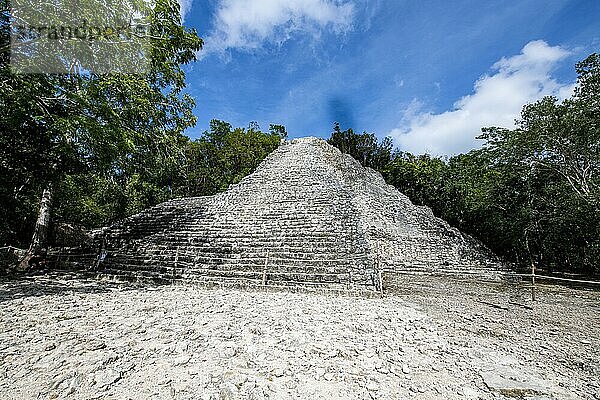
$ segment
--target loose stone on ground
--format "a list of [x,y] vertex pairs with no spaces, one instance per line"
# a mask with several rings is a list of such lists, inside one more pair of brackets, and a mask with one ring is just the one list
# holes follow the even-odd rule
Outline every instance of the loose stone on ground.
[[[199,289],[191,286],[133,287],[80,280],[0,281],[0,397],[4,399],[102,398],[211,399],[492,399],[515,398],[548,399],[599,399],[599,293],[542,287],[533,311],[509,303],[526,301],[518,287],[508,288],[441,279],[411,277],[406,283],[406,292],[379,298],[367,298],[281,292],[272,293]],[[492,299],[510,310],[498,309],[481,304],[481,299]]]

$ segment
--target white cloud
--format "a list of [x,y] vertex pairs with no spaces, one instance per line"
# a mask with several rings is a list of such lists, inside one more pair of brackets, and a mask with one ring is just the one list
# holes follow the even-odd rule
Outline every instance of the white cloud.
[[193,0],[178,0],[180,7],[181,20],[184,21],[192,6]]
[[259,48],[266,42],[271,43],[282,43],[289,39],[292,33],[302,31],[317,35],[323,28],[328,28],[337,33],[345,32],[351,25],[354,12],[354,5],[346,1],[331,0],[222,0],[218,4],[213,23],[214,28],[205,39],[204,49],[199,56],[212,52],[221,52],[231,49],[249,50]]
[[560,84],[549,75],[558,62],[571,53],[558,46],[549,46],[545,41],[533,41],[525,45],[519,55],[501,59],[492,66],[493,74],[481,76],[474,85],[474,93],[463,97],[454,104],[454,109],[440,114],[428,113],[414,107],[419,102],[413,102],[400,128],[394,129],[390,133],[402,150],[418,153],[447,154],[457,154],[481,146],[481,141],[474,140],[483,126],[500,126],[509,128],[514,127],[514,120],[519,117],[523,105],[533,102],[547,95],[553,95],[563,99],[572,95],[574,84]]

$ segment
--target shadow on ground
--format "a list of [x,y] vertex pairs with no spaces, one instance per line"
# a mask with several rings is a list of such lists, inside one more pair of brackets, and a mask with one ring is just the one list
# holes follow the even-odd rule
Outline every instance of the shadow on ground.
[[54,272],[34,275],[30,274],[11,275],[0,278],[0,303],[22,298],[53,295],[61,295],[77,293],[101,293],[131,290],[138,290],[141,286],[137,284],[129,283],[104,281],[94,278],[93,274],[86,273],[70,272]]

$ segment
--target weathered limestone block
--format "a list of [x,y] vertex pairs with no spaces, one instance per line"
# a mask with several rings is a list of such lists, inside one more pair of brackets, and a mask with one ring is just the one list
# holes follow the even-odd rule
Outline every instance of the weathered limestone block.
[[286,142],[264,160],[255,172],[223,193],[206,197],[177,199],[158,205],[103,230],[97,236],[104,256],[98,264],[99,271],[132,279],[139,277],[173,280],[180,279],[214,284],[229,283],[322,286],[337,288],[380,289],[381,282],[394,282],[389,276],[399,272],[498,275],[503,270],[495,257],[479,243],[435,217],[428,208],[413,205],[407,197],[385,182],[379,173],[361,166],[356,160],[318,138],[303,138]]
[[53,242],[56,246],[65,247],[88,247],[92,245],[93,239],[83,227],[62,223],[58,223],[53,230]]

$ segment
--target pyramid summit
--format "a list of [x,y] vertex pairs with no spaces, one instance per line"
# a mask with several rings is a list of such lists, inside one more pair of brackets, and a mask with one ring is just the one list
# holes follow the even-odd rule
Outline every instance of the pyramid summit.
[[104,273],[130,279],[145,278],[194,281],[208,283],[225,283],[379,290],[384,286],[393,285],[396,277],[406,273],[475,274],[493,278],[501,276],[503,268],[493,254],[478,242],[434,216],[429,208],[415,205],[404,195],[386,183],[379,173],[363,166],[322,139],[309,137],[284,142],[260,164],[256,171],[222,193],[212,196],[176,199],[156,206],[97,232],[97,237],[103,248],[97,267]]

